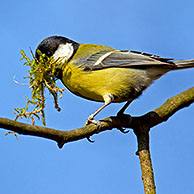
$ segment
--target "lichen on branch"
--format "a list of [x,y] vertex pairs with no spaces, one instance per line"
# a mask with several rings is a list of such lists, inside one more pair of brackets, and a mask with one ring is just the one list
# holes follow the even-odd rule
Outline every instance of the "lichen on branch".
[[65,89],[66,88],[59,88],[56,84],[57,77],[59,73],[59,70],[63,70],[63,64],[65,63],[62,63],[63,58],[59,58],[56,60],[52,57],[48,57],[44,54],[43,54],[39,51],[37,51],[39,55],[40,56],[38,60],[34,57],[33,53],[31,51],[33,59],[31,60],[29,59],[23,50],[21,50],[21,54],[22,54],[21,60],[25,60],[24,65],[30,67],[30,70],[28,70],[29,74],[29,76],[23,78],[30,80],[29,81],[29,87],[32,91],[31,92],[31,98],[26,97],[27,101],[25,108],[15,108],[15,112],[16,116],[15,121],[19,118],[27,118],[32,120],[32,123],[34,126],[35,122],[35,118],[42,119],[43,126],[44,125],[46,125],[45,118],[45,111],[44,111],[46,104],[45,94],[45,90],[48,89],[49,92],[52,96],[54,100],[55,108],[60,112],[60,108],[58,104],[58,100],[59,96],[61,98]]

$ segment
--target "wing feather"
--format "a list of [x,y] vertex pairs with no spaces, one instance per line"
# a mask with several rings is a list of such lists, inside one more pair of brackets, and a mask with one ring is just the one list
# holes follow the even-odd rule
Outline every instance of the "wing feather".
[[102,51],[94,54],[85,59],[81,66],[83,67],[85,71],[89,71],[98,70],[105,68],[117,67],[124,68],[133,68],[142,69],[149,68],[155,66],[165,66],[169,68],[170,67],[175,66],[171,58],[163,58],[158,56],[145,53],[143,53],[135,51],[123,51],[117,50],[109,51],[111,50],[107,51]]

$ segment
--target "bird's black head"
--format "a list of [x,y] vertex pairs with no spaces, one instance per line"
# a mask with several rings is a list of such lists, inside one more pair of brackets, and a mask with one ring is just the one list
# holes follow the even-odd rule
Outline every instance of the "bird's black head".
[[42,54],[44,54],[49,57],[53,56],[56,60],[60,57],[62,57],[66,59],[67,61],[71,59],[77,50],[79,46],[79,44],[74,41],[71,40],[67,38],[60,36],[53,36],[46,38],[42,41],[41,41],[36,50],[35,56],[39,61],[39,57],[40,57],[37,51],[39,50]]

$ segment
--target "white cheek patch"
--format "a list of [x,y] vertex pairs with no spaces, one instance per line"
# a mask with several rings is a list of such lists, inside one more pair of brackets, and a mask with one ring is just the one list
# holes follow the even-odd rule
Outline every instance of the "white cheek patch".
[[63,44],[59,45],[59,46],[53,55],[54,59],[57,60],[61,58],[63,58],[62,61],[63,62],[64,62],[71,58],[72,54],[73,56],[74,49],[71,43],[65,43],[67,44]]

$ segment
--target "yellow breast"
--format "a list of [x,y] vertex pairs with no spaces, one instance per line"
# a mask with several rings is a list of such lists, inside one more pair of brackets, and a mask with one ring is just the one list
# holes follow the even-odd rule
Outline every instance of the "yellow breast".
[[129,68],[109,68],[87,72],[76,66],[71,65],[67,64],[63,72],[63,76],[62,80],[66,87],[72,92],[77,95],[91,100],[104,102],[104,97],[108,94],[112,94],[114,97],[114,102],[121,102],[125,101],[132,100],[138,96],[145,88],[151,84],[151,82],[147,75],[145,71],[141,70],[137,70]]

